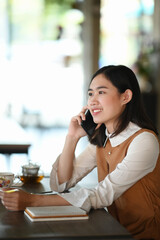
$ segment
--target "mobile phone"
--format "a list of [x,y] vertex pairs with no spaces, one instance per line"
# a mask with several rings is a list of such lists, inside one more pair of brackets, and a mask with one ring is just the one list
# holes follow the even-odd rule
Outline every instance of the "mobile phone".
[[86,118],[85,120],[82,120],[81,125],[86,132],[89,136],[93,136],[92,135],[94,132],[97,125],[93,120],[93,118],[89,110],[87,110],[85,114]]

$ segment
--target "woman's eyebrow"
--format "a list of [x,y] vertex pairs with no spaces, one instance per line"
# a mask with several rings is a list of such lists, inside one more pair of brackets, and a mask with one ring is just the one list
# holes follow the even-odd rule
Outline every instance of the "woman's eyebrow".
[[[95,89],[101,89],[102,88],[109,89],[105,86],[100,86]],[[89,88],[88,91],[93,91],[93,89]]]

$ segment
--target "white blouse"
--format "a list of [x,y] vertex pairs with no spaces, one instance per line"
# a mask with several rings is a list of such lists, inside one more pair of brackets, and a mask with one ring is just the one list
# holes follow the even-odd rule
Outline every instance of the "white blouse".
[[[105,179],[98,184],[95,188],[91,189],[82,188],[77,191],[66,193],[59,193],[60,196],[67,200],[70,204],[81,208],[88,211],[92,208],[101,208],[106,207],[112,204],[115,199],[116,199],[140,179],[142,178],[150,172],[152,172],[155,167],[159,153],[159,143],[156,137],[151,133],[147,132],[143,132],[134,138],[129,147],[127,154],[121,163],[119,163],[114,171],[107,175]],[[50,183],[51,189],[58,192],[62,192],[72,187],[96,167],[96,146],[89,144],[85,150],[77,157],[74,160],[74,168],[72,177],[68,182],[58,185],[57,170],[59,156],[53,166],[50,177]],[[138,126],[130,122],[127,128],[117,136],[110,138],[110,135],[106,132],[110,140],[112,147],[114,147],[120,144],[140,129]]]

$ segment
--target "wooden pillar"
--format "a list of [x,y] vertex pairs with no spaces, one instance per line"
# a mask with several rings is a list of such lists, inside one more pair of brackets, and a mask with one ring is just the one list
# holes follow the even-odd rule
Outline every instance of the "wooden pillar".
[[[160,47],[160,1],[158,0],[154,0],[154,13],[153,20],[154,30],[153,34],[154,38],[154,41],[159,44]],[[158,96],[157,113],[157,125],[159,133],[160,135],[160,51],[158,52],[157,53],[157,70],[158,68],[156,79],[156,87]]]
[[84,79],[84,104],[86,104],[86,95],[89,84],[91,77],[96,70],[97,72],[99,59],[100,35],[100,0],[83,0],[82,10],[84,14],[84,21],[82,30],[83,46],[84,46],[83,51],[83,59]]

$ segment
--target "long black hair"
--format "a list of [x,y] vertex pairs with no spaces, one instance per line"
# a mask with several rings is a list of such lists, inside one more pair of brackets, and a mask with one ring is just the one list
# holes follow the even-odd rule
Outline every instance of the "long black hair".
[[[116,129],[112,136],[116,136],[126,128],[130,121],[138,125],[139,127],[151,130],[157,134],[158,135],[157,129],[156,128],[151,121],[145,111],[142,99],[142,97],[139,85],[136,77],[133,71],[129,68],[125,66],[121,65],[113,66],[115,65],[108,65],[110,66],[105,66],[99,69],[92,77],[90,84],[95,77],[100,74],[103,74],[105,78],[111,82],[117,89],[120,94],[125,92],[129,88],[132,92],[132,97],[131,101],[126,104],[126,107],[122,113],[119,118],[118,124]],[[106,128],[104,124],[102,124],[89,139],[90,142],[100,147],[103,146],[106,137],[105,134],[105,128]]]

